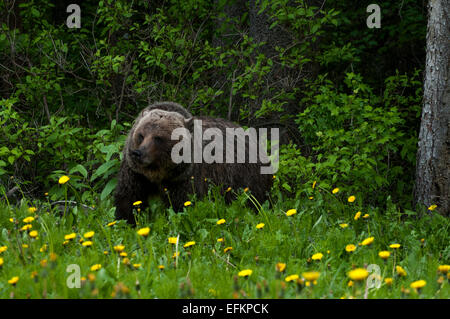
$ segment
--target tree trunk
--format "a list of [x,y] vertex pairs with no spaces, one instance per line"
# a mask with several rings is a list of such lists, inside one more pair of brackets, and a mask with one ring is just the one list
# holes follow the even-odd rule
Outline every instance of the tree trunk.
[[449,15],[450,11],[450,0],[430,0],[428,6],[427,52],[424,85],[424,100],[419,137],[416,170],[415,199],[417,204],[432,205],[437,205],[437,211],[448,216],[450,209],[449,196],[450,176],[450,102],[449,73],[450,43],[449,39],[450,29]]

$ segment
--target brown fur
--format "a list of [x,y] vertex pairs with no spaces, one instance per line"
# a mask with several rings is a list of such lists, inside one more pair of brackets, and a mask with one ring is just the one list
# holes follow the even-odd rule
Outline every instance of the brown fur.
[[[229,186],[234,190],[248,187],[251,193],[262,204],[266,199],[272,183],[272,176],[260,174],[261,162],[253,163],[210,163],[186,163],[176,164],[171,161],[171,148],[179,141],[171,141],[172,130],[178,127],[185,127],[192,133],[195,119],[202,120],[203,131],[209,128],[217,128],[222,131],[224,137],[226,127],[238,128],[239,126],[226,120],[207,117],[194,117],[184,108],[178,104],[170,102],[162,102],[151,105],[142,111],[128,135],[124,150],[115,196],[116,218],[125,219],[130,223],[134,224],[133,209],[132,203],[139,200],[143,202],[141,208],[145,208],[148,203],[148,196],[158,194],[169,204],[168,195],[175,211],[181,210],[184,203],[192,198],[193,188],[199,197],[206,195],[210,184],[221,185],[226,201],[230,202],[232,198],[231,192],[224,192]],[[135,150],[140,150],[141,155],[138,160],[132,154]],[[248,140],[245,145],[248,151]],[[210,142],[204,141],[203,146]]]

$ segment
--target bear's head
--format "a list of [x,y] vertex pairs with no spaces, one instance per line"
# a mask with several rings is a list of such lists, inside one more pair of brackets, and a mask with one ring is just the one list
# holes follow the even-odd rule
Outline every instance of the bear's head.
[[145,176],[152,182],[158,183],[167,178],[173,179],[173,174],[178,174],[181,167],[173,162],[171,158],[172,147],[180,141],[176,139],[172,139],[172,131],[178,128],[185,128],[186,123],[192,119],[187,119],[178,112],[172,112],[159,109],[154,109],[143,111],[130,132],[127,143],[127,148],[125,152],[126,159],[131,169]]

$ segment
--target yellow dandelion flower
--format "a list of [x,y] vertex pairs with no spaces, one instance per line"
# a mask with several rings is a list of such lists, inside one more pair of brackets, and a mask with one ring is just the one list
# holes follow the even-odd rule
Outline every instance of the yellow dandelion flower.
[[314,282],[315,281],[319,278],[320,274],[319,272],[315,271],[308,271],[310,272],[306,272],[302,273],[303,278],[308,281],[310,282]]
[[370,215],[366,213],[367,214],[365,214],[361,217],[365,219],[369,218]]
[[253,271],[250,269],[247,269],[240,271],[238,274],[239,277],[247,277],[251,275]]
[[224,224],[226,221],[225,219],[220,219],[215,223],[218,225]]
[[360,281],[365,280],[368,276],[369,274],[366,269],[362,268],[358,268],[353,270],[348,273],[349,278],[353,280],[354,281]]
[[125,252],[120,252],[120,254],[118,254],[122,257],[126,257],[129,255]]
[[47,249],[47,245],[45,244],[40,248],[40,252],[45,252]]
[[360,218],[362,213],[359,211],[355,214],[354,219],[355,221],[359,219]]
[[93,245],[93,242],[91,241],[86,241],[82,243],[82,246],[87,247],[89,247]]
[[63,241],[62,245],[66,246],[69,242],[69,240],[64,240],[66,241]]
[[265,225],[264,223],[260,223],[256,225],[257,230],[258,229],[262,229]]
[[244,190],[244,192],[248,192],[249,188],[247,186]]
[[125,248],[125,246],[123,245],[118,245],[113,247],[114,251],[118,252],[122,252]]
[[223,242],[224,240],[224,238],[219,238],[218,237],[217,242]]
[[407,276],[407,272],[400,266],[397,265],[396,267],[396,271],[399,276],[403,276],[401,277]]
[[19,229],[22,231],[26,231],[32,228],[32,224],[27,224],[25,225],[21,228]]
[[352,197],[351,195],[348,199],[348,203],[349,202],[351,203],[355,201],[356,197],[352,195]]
[[190,241],[186,243],[186,245],[185,243],[183,247],[185,248],[195,245],[196,242],[194,241]]
[[365,239],[361,242],[362,247],[363,246],[367,246],[371,244],[372,244],[373,240],[374,242],[374,237],[369,237]]
[[380,258],[385,259],[386,259],[390,256],[390,252],[388,251],[380,251],[378,254]]
[[410,285],[411,288],[418,289],[422,288],[426,285],[426,281],[424,280],[417,280],[419,281],[412,282]]
[[129,265],[130,263],[130,262],[129,258],[126,257],[122,259],[122,263],[126,265]]
[[101,269],[102,265],[101,267],[101,264],[96,264],[92,266],[91,266],[90,270],[92,271],[96,271],[100,269]]
[[116,224],[117,222],[118,221],[113,221],[109,223],[108,222],[107,227],[110,227]]
[[109,253],[109,252],[105,250],[103,253],[104,255],[108,255]]
[[8,279],[8,283],[12,285],[16,285],[19,280],[19,277],[17,276],[12,277],[9,281]]
[[385,284],[389,286],[392,285],[393,281],[393,278],[388,278],[390,277],[384,279]]
[[226,189],[226,192],[230,192],[232,189],[233,188],[229,187]]
[[297,213],[297,210],[295,209],[291,209],[286,212],[286,216],[291,216]]
[[22,244],[22,247],[26,249],[27,248],[30,246],[27,244]]
[[288,282],[289,282],[299,279],[299,276],[296,274],[292,274],[294,275],[290,275],[285,278],[285,281]]
[[356,246],[353,244],[348,244],[347,246],[346,244],[345,250],[348,252],[352,252],[356,250]]
[[58,184],[62,184],[60,185],[67,183],[70,179],[69,177],[64,175],[65,176],[62,176],[60,177],[58,182],[60,183]]
[[40,264],[42,268],[45,268],[47,265],[47,259],[44,259],[40,261]]
[[24,224],[25,223],[32,223],[35,219],[34,217],[30,216],[23,219]]
[[76,233],[70,233],[72,234],[68,234],[64,236],[64,239],[67,240],[71,240],[76,238]]
[[276,264],[276,270],[280,272],[284,272],[285,268],[286,270],[286,265],[287,264],[283,263],[280,262]]
[[4,263],[4,259],[0,257],[0,268]]
[[401,247],[401,245],[399,244],[391,244],[389,247],[393,249],[397,249]]
[[338,225],[342,228],[344,228],[348,227],[348,224],[347,223],[342,223]]
[[138,206],[142,204],[142,201],[135,201],[134,203],[133,201],[133,206]]
[[136,269],[140,268],[141,266],[140,262],[139,264],[133,264],[133,267]]
[[138,235],[143,236],[145,237],[146,235],[147,237],[150,231],[150,228],[148,227],[144,227],[146,228],[142,228],[137,231]]
[[164,270],[165,268],[165,266],[163,265],[159,265],[158,268],[160,270]]
[[321,260],[323,256],[323,254],[321,253],[317,253],[315,254],[310,258],[313,260]]
[[37,208],[35,207],[29,207],[28,210],[29,213],[35,213],[37,210]]
[[312,189],[314,189],[316,185],[316,181],[314,181],[312,185]]
[[0,246],[0,253],[1,253],[5,252],[8,248],[7,246]]
[[91,231],[87,232],[84,234],[84,238],[88,239],[93,237],[95,233],[94,231]]
[[29,231],[29,236],[33,238],[36,238],[38,235],[38,231],[34,230],[30,232]]
[[184,204],[185,207],[187,207],[191,205],[193,203],[190,201],[186,201]]
[[178,240],[178,238],[176,237],[169,237],[168,240],[169,243],[172,244],[177,244]]
[[224,253],[226,253],[232,250],[234,248],[230,247],[226,247],[224,250]]
[[339,188],[334,188],[332,191],[333,194],[335,194],[339,192]]
[[450,269],[450,265],[439,265],[438,267],[438,271],[441,273],[445,274],[449,272]]
[[431,211],[437,208],[437,205],[434,204],[430,206],[429,205],[428,210],[430,210]]
[[352,287],[354,284],[355,283],[351,280],[350,280],[347,285],[348,287]]

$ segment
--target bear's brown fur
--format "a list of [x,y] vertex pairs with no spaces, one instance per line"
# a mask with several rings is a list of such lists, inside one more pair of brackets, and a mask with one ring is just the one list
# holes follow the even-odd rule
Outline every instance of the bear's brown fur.
[[[232,199],[231,192],[224,191],[230,187],[234,190],[249,188],[251,194],[262,204],[266,199],[272,184],[272,175],[261,174],[260,169],[262,164],[260,160],[255,163],[235,163],[225,163],[185,163],[175,164],[171,159],[171,150],[178,140],[170,140],[173,129],[186,127],[192,134],[194,126],[194,120],[202,120],[203,133],[207,128],[216,128],[222,131],[224,137],[226,128],[239,128],[239,126],[226,120],[207,117],[194,117],[181,105],[171,102],[161,102],[149,106],[140,113],[128,135],[125,145],[115,195],[116,219],[126,219],[131,225],[135,223],[133,212],[133,202],[142,201],[141,210],[148,205],[148,197],[155,194],[161,196],[167,204],[171,203],[175,211],[181,210],[184,203],[192,198],[193,190],[200,197],[207,194],[209,184],[220,185],[228,203]],[[248,142],[246,138],[246,159],[248,159]],[[204,146],[210,141],[203,141]]]

